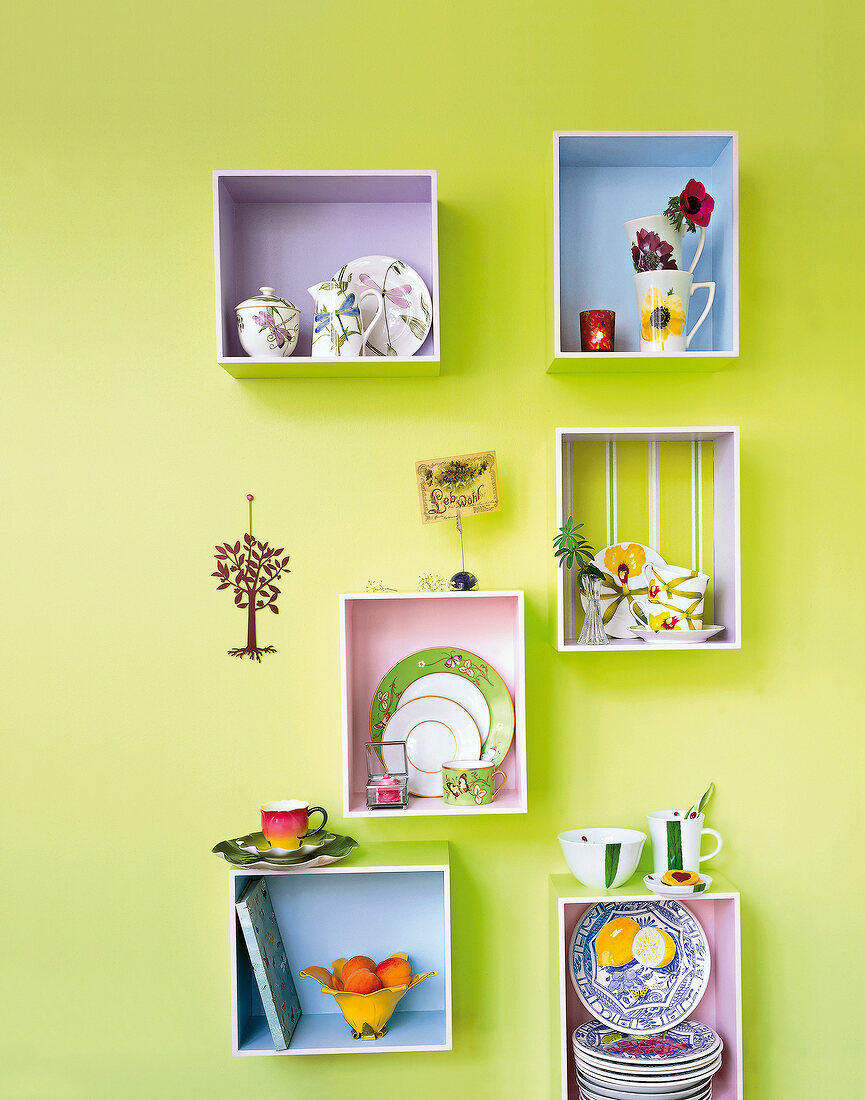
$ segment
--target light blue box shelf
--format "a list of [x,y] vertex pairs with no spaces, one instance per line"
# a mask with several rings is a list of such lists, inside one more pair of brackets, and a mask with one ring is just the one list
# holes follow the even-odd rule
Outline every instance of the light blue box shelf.
[[[717,370],[726,365],[722,360],[738,356],[738,165],[736,132],[670,133],[606,133],[574,131],[554,134],[554,348],[550,373],[640,371],[682,371]],[[714,306],[686,352],[674,355],[641,355],[637,312],[632,282],[633,270],[623,223],[633,218],[662,213],[670,196],[679,193],[692,176],[703,183],[715,202],[703,253],[694,272],[695,281],[716,283]],[[589,309],[612,309],[616,312],[615,353],[581,353],[579,312]],[[683,262],[690,267],[699,233],[684,235]],[[695,291],[692,311],[702,311],[706,292]]]
[[[449,860],[447,843],[396,843],[366,844],[341,863],[311,870],[231,870],[230,892],[232,975],[232,1041],[234,1055],[377,1053],[448,1050],[452,1047]],[[378,1040],[355,1040],[334,999],[314,979],[298,976],[310,964],[328,968],[335,959],[363,953],[379,961],[401,950],[409,955],[413,972],[438,972],[406,994],[387,1026],[387,1033]],[[302,1014],[288,1050],[276,1051],[233,906],[250,880],[265,876],[301,1004]]]

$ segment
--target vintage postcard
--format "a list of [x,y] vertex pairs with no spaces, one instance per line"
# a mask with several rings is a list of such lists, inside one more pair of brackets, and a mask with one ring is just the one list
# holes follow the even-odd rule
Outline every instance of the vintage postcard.
[[423,524],[457,518],[458,513],[463,517],[501,510],[499,493],[496,454],[493,450],[415,463]]

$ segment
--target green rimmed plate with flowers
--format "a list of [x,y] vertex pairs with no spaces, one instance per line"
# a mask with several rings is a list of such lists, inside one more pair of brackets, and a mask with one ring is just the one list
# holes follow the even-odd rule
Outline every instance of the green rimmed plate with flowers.
[[513,740],[515,724],[513,700],[500,674],[480,656],[458,647],[437,647],[417,651],[408,655],[390,669],[379,683],[371,699],[369,719],[370,740],[377,743],[387,739],[386,728],[392,716],[401,705],[422,696],[436,695],[453,700],[467,710],[479,728],[482,744],[481,758],[498,766],[505,758]]

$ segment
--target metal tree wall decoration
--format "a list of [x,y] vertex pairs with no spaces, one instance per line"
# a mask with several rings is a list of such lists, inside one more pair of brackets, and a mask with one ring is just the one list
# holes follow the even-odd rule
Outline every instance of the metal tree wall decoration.
[[246,494],[249,505],[249,530],[240,541],[216,546],[217,569],[211,575],[218,580],[217,590],[232,590],[236,607],[247,610],[247,642],[245,647],[229,649],[229,655],[241,658],[248,657],[260,662],[261,655],[277,652],[274,646],[258,647],[256,631],[256,613],[266,608],[277,615],[279,610],[275,603],[282,591],[275,584],[284,573],[288,573],[289,556],[281,557],[284,548],[273,549],[268,543],[255,539],[252,534],[252,494]]

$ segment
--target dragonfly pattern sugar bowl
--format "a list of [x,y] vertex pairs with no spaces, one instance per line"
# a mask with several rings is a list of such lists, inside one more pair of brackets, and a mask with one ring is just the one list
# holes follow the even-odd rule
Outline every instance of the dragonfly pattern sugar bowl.
[[259,295],[249,298],[235,307],[239,341],[246,354],[253,358],[279,359],[292,355],[297,345],[301,310],[289,301],[279,296],[273,287],[261,287]]

